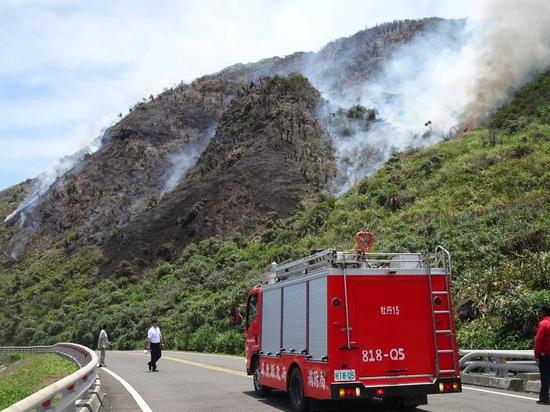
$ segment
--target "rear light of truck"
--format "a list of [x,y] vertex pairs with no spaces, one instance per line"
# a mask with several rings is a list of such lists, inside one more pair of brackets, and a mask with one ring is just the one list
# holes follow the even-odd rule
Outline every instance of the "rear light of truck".
[[361,391],[359,387],[347,387],[345,388],[340,388],[339,391],[339,396],[342,398],[358,397],[361,395]]
[[441,393],[452,392],[458,392],[461,390],[460,385],[458,382],[442,382],[440,383],[439,384],[439,390]]

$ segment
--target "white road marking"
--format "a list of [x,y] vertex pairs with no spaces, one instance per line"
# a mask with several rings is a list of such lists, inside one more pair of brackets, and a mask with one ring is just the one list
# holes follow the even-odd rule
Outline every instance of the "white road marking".
[[153,412],[152,410],[144,400],[134,388],[124,379],[112,371],[107,368],[103,367],[102,370],[108,373],[120,382],[125,388],[132,396],[140,408],[144,412]]
[[463,389],[488,393],[516,398],[534,401],[538,400],[539,399],[525,396],[511,394],[484,389],[469,387],[463,385],[462,388]]

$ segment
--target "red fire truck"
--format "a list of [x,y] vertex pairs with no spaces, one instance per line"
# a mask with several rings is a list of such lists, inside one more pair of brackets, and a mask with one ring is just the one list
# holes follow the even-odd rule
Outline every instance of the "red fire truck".
[[258,286],[249,291],[246,316],[246,370],[253,378],[254,389],[259,396],[266,396],[272,388],[289,392],[291,408],[295,411],[308,411],[310,399],[337,400],[379,398],[390,407],[412,407],[427,404],[427,395],[461,391],[461,385],[453,308],[450,293],[451,262],[449,252],[439,245],[433,254],[348,252],[324,250],[302,259],[283,265],[272,264],[272,269]]

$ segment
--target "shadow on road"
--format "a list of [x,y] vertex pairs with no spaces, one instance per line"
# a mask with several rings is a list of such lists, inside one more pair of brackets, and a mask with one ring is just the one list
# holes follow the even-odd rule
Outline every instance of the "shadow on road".
[[[385,408],[381,401],[373,400],[349,401],[321,401],[313,400],[311,407],[312,412],[369,412],[397,412],[397,409]],[[272,391],[268,397],[260,398],[256,395],[254,391],[248,391],[243,393],[255,399],[259,402],[274,409],[286,412],[292,412],[289,403],[288,393],[278,391]],[[400,412],[406,411],[425,412],[429,412],[428,410],[420,408],[412,409],[399,409]]]
[[286,412],[292,412],[291,407],[290,409],[288,394],[284,392],[278,391],[272,391],[267,398],[261,398],[256,395],[254,391],[248,391],[243,393],[255,399],[259,402],[278,410]]

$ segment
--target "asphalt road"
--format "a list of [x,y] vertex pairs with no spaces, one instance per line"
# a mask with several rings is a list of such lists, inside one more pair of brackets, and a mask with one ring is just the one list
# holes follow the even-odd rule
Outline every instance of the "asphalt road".
[[[244,358],[237,357],[166,351],[158,364],[159,372],[155,373],[147,371],[148,355],[138,351],[132,352],[108,351],[107,356],[107,369],[124,379],[143,399],[153,412],[191,411],[290,411],[287,394],[275,392],[267,398],[257,398],[253,391],[252,381],[244,371]],[[418,407],[417,411],[462,412],[511,412],[550,411],[550,407],[535,405],[535,395],[501,391],[476,387],[464,387],[463,393],[455,394],[429,396],[429,406]],[[101,379],[107,393],[105,410],[119,411],[138,411],[142,410],[124,387],[106,371],[100,371]],[[380,403],[373,401],[337,407],[333,404],[322,403],[314,405],[314,410],[325,411],[368,411],[377,412],[388,411]]]

